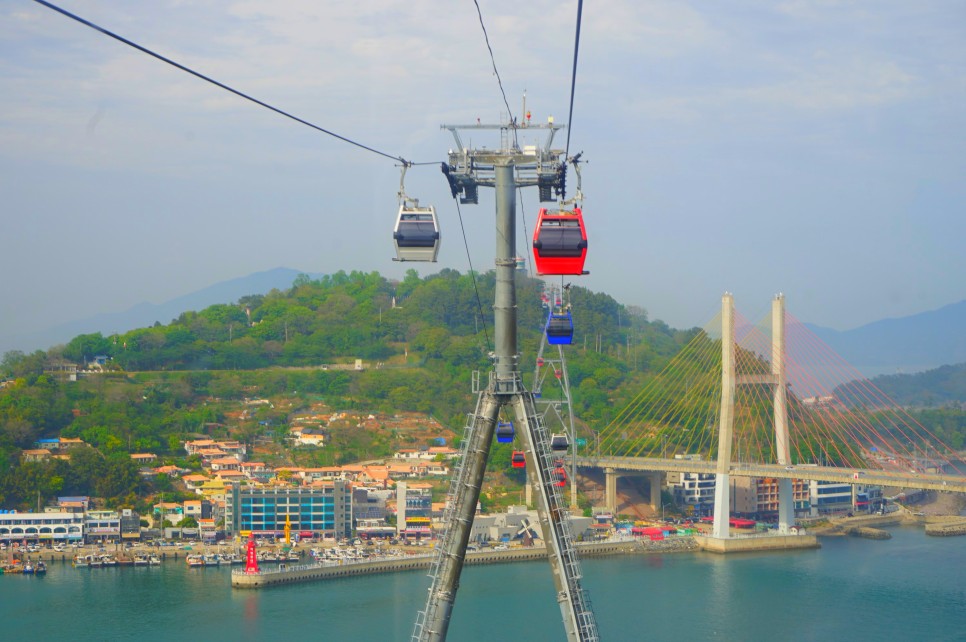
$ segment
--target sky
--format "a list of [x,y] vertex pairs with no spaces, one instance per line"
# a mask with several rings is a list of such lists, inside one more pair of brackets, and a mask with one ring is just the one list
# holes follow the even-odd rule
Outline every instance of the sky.
[[[571,127],[571,154],[583,152],[584,211],[589,235],[588,275],[574,280],[677,327],[702,326],[715,315],[726,290],[747,319],[766,315],[773,295],[783,291],[792,316],[840,330],[966,300],[966,5],[959,1],[829,0],[754,1],[610,0],[584,5]],[[355,147],[232,95],[29,0],[0,0],[0,190],[3,206],[0,263],[1,337],[151,302],[159,303],[225,280],[281,266],[316,274],[362,269],[398,278],[414,266],[423,276],[444,269],[493,268],[493,190],[481,189],[480,205],[457,209],[437,164],[413,167],[406,176],[406,193],[439,210],[443,245],[436,264],[395,264],[391,235],[398,207],[399,169],[393,160]],[[346,2],[219,0],[62,0],[60,7],[312,123],[391,155],[426,163],[444,161],[454,139],[439,125],[506,122],[507,112],[474,3],[432,0]],[[568,123],[577,1],[478,1],[512,116],[521,117],[524,97],[535,122]],[[534,188],[523,190],[516,213],[531,232],[539,204]],[[498,147],[498,137],[465,138],[474,147]],[[530,239],[518,232],[521,254]]]

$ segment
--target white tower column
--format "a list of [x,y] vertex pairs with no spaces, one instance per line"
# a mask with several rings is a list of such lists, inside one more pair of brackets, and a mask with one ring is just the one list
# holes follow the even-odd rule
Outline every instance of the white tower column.
[[[785,302],[783,294],[779,294],[773,299],[772,312],[772,373],[774,378],[773,403],[777,460],[780,465],[786,466],[791,465],[789,432],[787,417],[787,390],[785,366]],[[794,512],[793,479],[779,478],[779,532],[787,533],[789,528],[794,525]]]
[[733,296],[729,293],[725,293],[722,298],[722,386],[715,489],[713,538],[728,538],[730,534],[730,477],[728,473],[730,467],[733,433],[735,378],[734,336],[734,313]]

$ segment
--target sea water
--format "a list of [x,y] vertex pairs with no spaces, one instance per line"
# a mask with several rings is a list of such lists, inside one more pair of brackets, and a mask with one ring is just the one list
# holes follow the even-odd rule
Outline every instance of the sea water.
[[[701,553],[617,556],[583,560],[584,584],[593,605],[602,641],[683,640],[773,641],[900,640],[966,641],[966,538],[926,537],[920,528],[892,528],[893,539],[821,538],[822,549],[724,556]],[[0,575],[0,640],[254,641],[259,640],[409,640],[417,610],[424,607],[429,581],[423,571],[373,575],[255,590],[231,589],[228,568],[188,568],[181,560],[154,567],[75,569],[68,563],[51,562],[46,577]],[[548,563],[529,562],[465,568],[447,639],[459,642],[503,640],[556,641],[565,637]]]

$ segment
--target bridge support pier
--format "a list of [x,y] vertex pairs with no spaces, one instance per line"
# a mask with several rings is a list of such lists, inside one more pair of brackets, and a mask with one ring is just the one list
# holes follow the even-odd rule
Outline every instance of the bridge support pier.
[[605,468],[605,505],[607,509],[616,516],[617,512],[617,481],[619,477],[614,468]]
[[662,496],[661,492],[662,488],[663,474],[660,472],[655,472],[648,475],[650,491],[650,506],[656,513],[662,510]]

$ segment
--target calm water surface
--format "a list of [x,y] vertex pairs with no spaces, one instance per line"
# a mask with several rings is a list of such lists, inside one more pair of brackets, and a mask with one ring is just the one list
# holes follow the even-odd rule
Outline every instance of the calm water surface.
[[[725,557],[702,554],[614,557],[584,561],[584,584],[591,596],[603,641],[672,640],[784,641],[789,640],[903,640],[966,641],[966,538],[926,538],[921,529],[895,528],[891,540],[875,541],[852,538],[825,538],[821,550]],[[418,572],[352,578],[254,591],[231,590],[228,569],[188,569],[182,562],[151,568],[75,569],[68,564],[52,563],[46,577],[0,576],[0,640],[252,641],[257,640],[409,640],[416,611],[423,607],[429,578]],[[564,636],[548,564],[532,562],[484,567],[469,567],[464,571],[448,639],[458,642],[502,640],[557,641]]]

